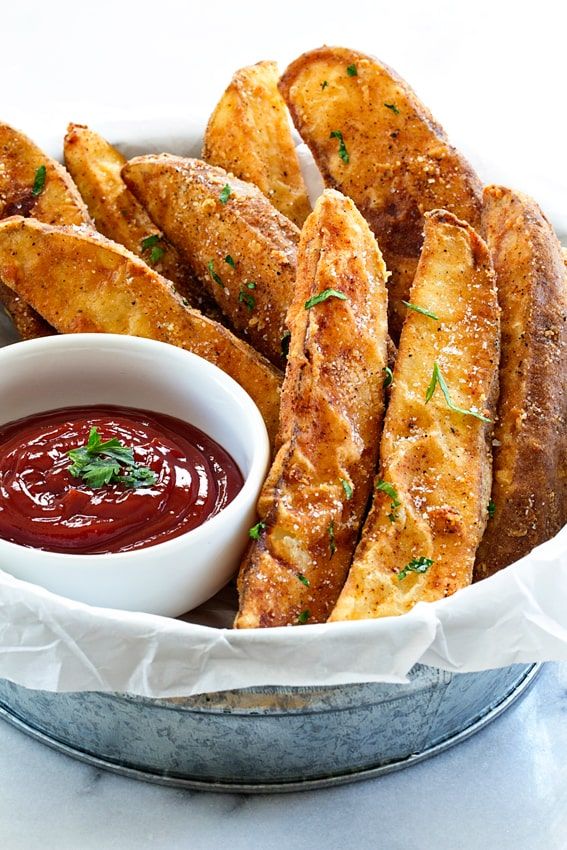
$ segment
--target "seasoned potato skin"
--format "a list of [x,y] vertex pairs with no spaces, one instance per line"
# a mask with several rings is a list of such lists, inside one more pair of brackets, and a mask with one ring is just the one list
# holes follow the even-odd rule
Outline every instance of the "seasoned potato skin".
[[[444,210],[426,214],[425,241],[411,293],[411,302],[436,314],[438,321],[408,309],[402,332],[381,446],[381,479],[396,488],[398,507],[384,491],[377,489],[347,580],[330,619],[334,621],[404,614],[419,601],[431,601],[447,596],[471,582],[475,553],[486,524],[491,482],[490,423],[450,410],[438,385],[428,404],[425,396],[437,361],[454,403],[467,411],[473,408],[494,419],[498,385],[499,315],[494,274],[486,245],[469,226]],[[414,559],[422,557],[434,561],[425,573],[410,572],[401,581],[397,574]]]
[[[147,209],[152,219],[178,249],[201,283],[215,300],[234,328],[275,365],[284,367],[281,344],[285,329],[285,318],[294,290],[299,229],[273,207],[257,187],[240,180],[221,169],[197,160],[163,154],[138,157],[129,162],[122,171],[125,182]],[[220,197],[227,183],[230,187],[230,195],[224,204]],[[225,260],[232,258],[234,266]]]
[[[90,224],[88,212],[75,185],[69,175],[61,165],[48,157],[24,134],[4,123],[0,123],[0,219],[15,215],[31,216],[45,223],[73,225]],[[22,339],[27,339],[56,333],[42,317],[7,287],[0,283],[0,299]],[[32,191],[37,170],[43,164],[46,169],[45,185],[40,194],[34,195]]]
[[[102,136],[86,126],[70,123],[64,141],[64,153],[66,166],[88,208],[98,231],[108,238],[123,245],[129,250],[141,257],[145,262],[173,283],[176,289],[190,304],[205,313],[210,314],[211,301],[204,296],[202,287],[198,285],[187,265],[183,263],[176,249],[165,239],[144,208],[126,186],[121,176],[121,170],[127,161],[122,154],[106,141]],[[142,242],[149,237],[158,237],[159,259],[152,261],[152,248],[144,249]],[[218,317],[218,310],[214,309],[214,317]]]
[[[405,313],[401,299],[406,300],[416,270],[423,239],[424,212],[438,208],[447,209],[479,229],[482,187],[471,167],[449,143],[443,130],[405,82],[392,70],[377,60],[357,51],[334,47],[322,47],[302,55],[287,68],[280,82],[280,88],[299,133],[310,148],[326,183],[352,198],[369,223],[378,241],[392,276],[389,282],[391,333],[396,342]],[[348,164],[339,157],[339,140],[330,134],[337,131],[342,133],[349,159]],[[357,75],[349,76],[347,68],[354,66]]]
[[[303,228],[299,252],[297,289],[287,318],[291,332],[289,360],[282,392],[278,453],[259,499],[258,513],[267,528],[246,554],[239,576],[240,609],[234,625],[244,628],[323,622],[330,613],[345,579],[372,485],[382,424],[384,370],[387,360],[387,319],[386,268],[370,229],[351,201],[333,190],[326,190]],[[347,301],[332,297],[306,310],[305,301],[331,287],[347,295]]]
[[236,72],[209,120],[205,136],[202,156],[206,162],[220,167],[240,178],[257,186],[277,209],[301,228],[311,209],[291,133],[286,104],[278,90],[279,71],[276,62],[263,61]]
[[495,430],[494,467],[492,498],[495,508],[478,551],[475,567],[475,580],[481,579],[512,563],[558,532],[566,521],[567,481],[565,454],[567,435],[567,284],[561,247],[548,221],[532,199],[522,194],[500,186],[485,188],[483,219],[497,277],[499,299],[502,310],[502,352],[500,372],[501,391]]
[[250,393],[263,415],[272,440],[278,423],[280,374],[252,349],[221,326],[185,305],[173,286],[125,248],[93,232],[48,226],[31,219],[15,217],[0,223],[0,276],[7,285],[36,309],[61,333],[92,332],[129,334],[164,341],[193,352],[220,367]]

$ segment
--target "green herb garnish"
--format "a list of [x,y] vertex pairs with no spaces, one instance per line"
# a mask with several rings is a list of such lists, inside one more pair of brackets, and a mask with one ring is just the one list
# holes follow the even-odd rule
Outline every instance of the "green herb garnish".
[[227,255],[226,257],[225,255],[224,261],[234,269],[235,267],[235,262],[233,258],[229,255]]
[[331,131],[330,138],[335,138],[339,141],[339,145],[338,154],[339,156],[345,164],[348,164],[350,160],[350,157],[345,144],[342,132],[340,131]]
[[301,573],[298,573],[297,576],[298,580],[306,586],[309,587],[310,585],[309,579]]
[[[144,488],[151,487],[157,480],[157,475],[149,468],[138,464],[134,459],[133,448],[124,446],[116,437],[106,441],[102,440],[96,428],[91,428],[88,440],[86,445],[69,450],[67,454],[72,462],[67,471],[74,477],[82,478],[85,483],[94,488],[98,488],[105,485],[121,483],[130,488]],[[124,467],[126,472],[121,472]]]
[[283,335],[281,339],[281,348],[282,356],[287,359],[289,352],[290,343],[291,337],[291,332],[288,330],[286,330]]
[[463,415],[469,415],[489,424],[492,420],[488,418],[476,411],[463,409],[459,407],[452,402],[447,384],[441,372],[437,361],[435,361],[431,380],[426,392],[425,399],[426,403],[430,402],[438,383],[444,396],[448,407],[453,411]]
[[346,71],[348,76],[353,77],[358,75],[357,70],[356,64],[352,64],[347,67]]
[[393,382],[393,373],[390,367],[386,366],[387,367],[383,367],[383,371],[384,371],[386,375],[383,382],[383,387],[388,388]]
[[400,111],[397,106],[393,103],[386,103],[385,101],[384,106],[387,108],[391,110],[394,114],[399,115]]
[[46,167],[43,163],[42,165],[38,167],[35,173],[33,186],[32,189],[32,195],[35,197],[39,196],[43,190],[45,186],[46,178]]
[[488,516],[491,520],[492,519],[494,518],[496,511],[496,507],[495,503],[491,498],[487,506]]
[[300,624],[306,624],[308,620],[310,615],[310,611],[308,610],[304,610],[299,614],[297,618],[297,622]]
[[327,80],[326,80],[321,83],[321,89],[323,90],[328,87],[329,84]]
[[163,256],[165,252],[164,248],[160,246],[156,246],[151,250],[150,257],[150,263],[154,264],[160,261]]
[[347,300],[347,296],[343,292],[329,288],[312,297],[305,302],[304,308],[307,310],[323,302],[332,297],[342,300]]
[[254,540],[258,540],[265,529],[267,524],[261,521],[249,529],[249,537]]
[[254,296],[242,289],[239,291],[238,302],[244,303],[251,313],[254,309],[256,304],[256,300]]
[[433,319],[440,322],[439,317],[432,312],[426,309],[407,301],[403,300],[401,301],[407,308],[425,316]]
[[144,238],[140,243],[142,251],[146,251],[151,249],[158,244],[162,237],[158,234],[153,234]]
[[219,275],[215,272],[214,267],[214,261],[210,260],[207,265],[208,270],[210,275],[214,282],[223,287],[222,281]]
[[353,493],[353,488],[349,481],[345,479],[340,479],[342,486],[346,496],[347,500],[351,500]]
[[334,525],[334,520],[332,520],[328,527],[329,544],[330,556],[330,560],[336,552],[336,547]]
[[391,512],[387,515],[391,523],[398,519],[397,510],[401,505],[398,493],[395,487],[390,483],[380,479],[375,486],[376,489],[386,494],[391,499]]
[[429,568],[433,563],[432,559],[421,556],[420,557],[414,558],[397,574],[398,580],[403,580],[411,572],[421,574],[426,573]]
[[223,205],[227,203],[231,194],[231,188],[229,184],[225,184],[219,195],[219,199]]

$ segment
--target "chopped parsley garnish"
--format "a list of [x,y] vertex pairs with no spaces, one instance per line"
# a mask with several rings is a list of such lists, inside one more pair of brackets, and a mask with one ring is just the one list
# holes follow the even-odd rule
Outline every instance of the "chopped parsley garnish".
[[45,186],[46,178],[46,167],[43,163],[42,165],[38,167],[35,173],[33,186],[32,189],[32,195],[35,197],[39,196],[43,190]]
[[336,552],[336,547],[334,525],[334,520],[332,520],[328,527],[329,544],[330,556],[330,560]]
[[385,377],[383,383],[383,388],[388,388],[393,382],[393,373],[390,367],[387,366],[382,368],[385,373]]
[[432,319],[439,321],[439,317],[432,312],[426,309],[407,301],[403,300],[401,301],[407,308]]
[[298,580],[306,586],[309,587],[310,585],[309,579],[301,573],[298,573],[297,576]]
[[343,292],[330,288],[324,290],[318,294],[313,296],[305,302],[304,308],[307,310],[323,302],[332,297],[342,300],[347,300],[347,296]]
[[328,87],[329,84],[327,80],[326,80],[321,83],[321,89],[323,90]]
[[142,251],[146,251],[151,249],[157,245],[161,239],[161,236],[158,234],[153,234],[146,237],[140,243]]
[[249,529],[249,537],[254,540],[258,540],[265,529],[267,524],[261,521]]
[[308,620],[310,615],[310,611],[308,610],[304,610],[299,614],[297,618],[297,622],[300,624],[306,624]]
[[291,332],[288,330],[286,330],[283,335],[281,339],[281,348],[282,356],[287,359],[289,354],[289,350],[291,338]]
[[400,570],[397,575],[399,581],[403,580],[411,572],[419,574],[426,573],[429,568],[433,563],[434,560],[420,556],[412,559],[402,570]]
[[384,106],[387,108],[391,110],[394,114],[399,115],[400,111],[397,106],[393,103],[386,103],[385,101]]
[[219,195],[219,199],[223,205],[227,203],[231,194],[231,188],[229,184],[225,184]]
[[491,498],[487,506],[488,516],[490,519],[494,518],[496,511],[496,507],[495,503]]
[[349,481],[345,479],[340,479],[342,486],[346,496],[347,500],[351,500],[353,493],[353,488]]
[[219,275],[215,272],[214,267],[214,261],[210,260],[207,265],[208,270],[211,277],[214,282],[223,287],[222,281]]
[[160,261],[163,256],[165,252],[164,248],[160,246],[156,246],[151,250],[150,257],[150,263],[154,264]]
[[438,383],[444,396],[448,407],[453,411],[462,415],[469,415],[487,423],[493,421],[477,411],[463,409],[459,407],[452,402],[447,384],[441,372],[437,361],[435,361],[431,381],[426,391],[425,400],[427,404],[430,401]]
[[330,138],[335,138],[339,141],[339,145],[338,154],[339,156],[345,164],[348,164],[350,160],[350,157],[345,144],[342,132],[336,130],[330,132]]
[[123,445],[116,437],[106,441],[102,440],[96,428],[91,428],[87,444],[68,451],[67,454],[72,462],[68,469],[69,473],[76,478],[82,478],[85,483],[94,488],[98,488],[110,484],[123,484],[127,487],[134,488],[148,488],[157,482],[157,474],[147,467],[140,465],[134,460],[133,449]]
[[389,497],[391,501],[391,511],[388,515],[390,522],[394,522],[398,518],[397,514],[397,510],[401,505],[398,493],[395,487],[390,483],[381,479],[375,484],[375,489],[379,490]]
[[241,289],[239,293],[238,300],[241,304],[243,302],[251,313],[254,309],[256,304],[256,300],[253,295],[243,289]]
[[235,267],[235,262],[231,255],[226,255],[224,259],[225,262],[234,269]]
[[248,289],[255,289],[256,287],[256,283],[251,281],[250,281],[245,284]]
[[352,64],[347,67],[346,72],[347,70],[347,75],[351,77],[358,76],[356,64]]

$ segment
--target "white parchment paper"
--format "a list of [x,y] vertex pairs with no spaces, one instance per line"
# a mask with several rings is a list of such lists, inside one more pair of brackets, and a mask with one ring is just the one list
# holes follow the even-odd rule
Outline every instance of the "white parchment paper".
[[[437,603],[419,603],[409,614],[395,618],[283,628],[236,631],[228,628],[235,611],[235,593],[231,586],[182,620],[90,607],[52,594],[0,571],[0,676],[30,688],[57,691],[95,690],[128,692],[149,697],[172,697],[260,685],[304,686],[376,681],[401,682],[415,663],[423,663],[451,671],[472,672],[516,663],[567,659],[567,526],[553,539],[498,574]],[[129,155],[160,150],[197,155],[202,123],[160,122],[159,127],[148,121],[106,126],[92,124]],[[310,178],[311,197],[317,196],[317,174],[302,151],[302,166]],[[53,132],[37,140],[53,155],[60,156],[60,145]],[[561,187],[555,184],[556,193],[548,199],[551,210],[563,209]],[[479,171],[485,181],[499,181],[499,174],[482,163]],[[0,345],[13,341],[10,329],[0,324]],[[567,233],[567,217],[556,216],[553,220],[560,233]],[[513,185],[521,189],[521,174]],[[538,198],[545,211],[547,198]]]

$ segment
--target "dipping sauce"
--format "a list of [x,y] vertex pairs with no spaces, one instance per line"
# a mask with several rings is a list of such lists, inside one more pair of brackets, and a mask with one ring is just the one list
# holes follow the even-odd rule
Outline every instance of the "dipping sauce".
[[[178,419],[164,414],[122,407],[97,405],[62,409],[41,413],[0,426],[0,538],[25,546],[57,552],[86,554],[123,552],[155,545],[195,528],[214,516],[233,500],[244,484],[243,477],[233,458],[217,443],[197,428]],[[129,487],[121,483],[92,487],[68,471],[72,463],[67,451],[86,445],[93,427],[104,441],[116,438],[125,446],[132,448],[135,462],[155,472],[155,481],[148,487]]]

